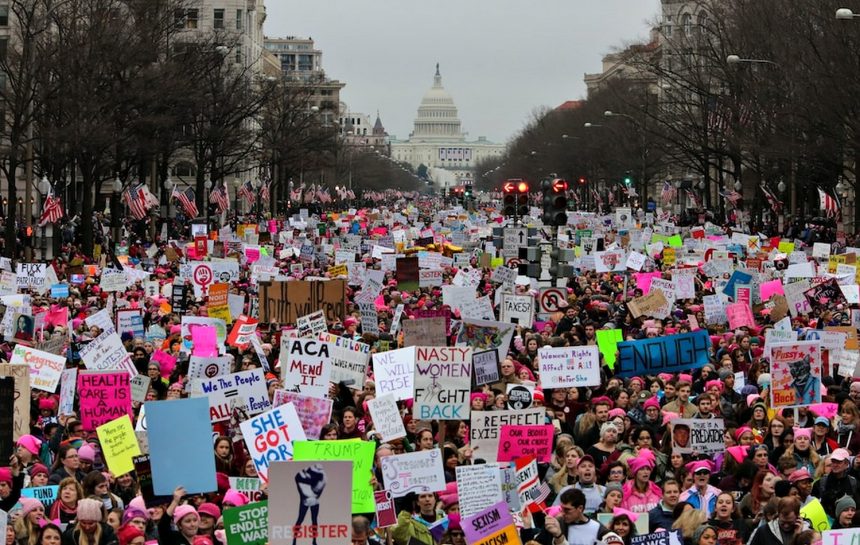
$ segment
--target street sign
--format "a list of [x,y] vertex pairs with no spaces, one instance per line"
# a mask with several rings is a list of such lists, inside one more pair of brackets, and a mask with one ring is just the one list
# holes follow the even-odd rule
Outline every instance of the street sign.
[[550,288],[545,288],[540,290],[539,298],[540,312],[548,314],[554,313],[560,310],[560,305],[562,301],[566,301],[566,290],[562,288],[552,287]]
[[527,228],[504,228],[503,248],[509,249],[512,248],[519,248],[527,246],[528,235]]
[[517,269],[521,263],[520,259],[515,257],[514,257],[507,260],[506,265],[507,267]]

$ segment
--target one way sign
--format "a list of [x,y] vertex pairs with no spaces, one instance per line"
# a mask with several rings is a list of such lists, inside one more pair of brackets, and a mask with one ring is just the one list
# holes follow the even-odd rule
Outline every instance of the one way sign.
[[528,235],[527,228],[505,228],[503,239],[503,248],[508,249],[526,247]]

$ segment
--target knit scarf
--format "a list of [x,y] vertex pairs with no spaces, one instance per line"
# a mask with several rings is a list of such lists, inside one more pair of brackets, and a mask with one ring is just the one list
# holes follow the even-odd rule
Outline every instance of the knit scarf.
[[849,434],[855,430],[855,424],[845,424],[841,421],[837,421],[836,426],[838,436],[839,435]]

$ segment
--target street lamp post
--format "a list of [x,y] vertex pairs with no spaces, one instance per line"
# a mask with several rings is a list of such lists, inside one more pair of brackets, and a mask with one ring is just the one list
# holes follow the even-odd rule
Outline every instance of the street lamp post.
[[119,203],[123,185],[120,179],[116,177],[112,184],[111,203],[111,222],[113,235],[112,235],[114,243],[118,242],[120,238],[120,219],[121,213]]
[[256,213],[257,223],[259,224],[262,218],[261,209],[261,196],[262,180],[258,177],[253,184],[256,190]]
[[207,230],[209,227],[210,214],[209,207],[209,199],[213,185],[211,178],[207,177],[204,183],[204,193],[203,204],[205,211],[205,218],[207,226]]
[[622,117],[630,120],[637,129],[640,140],[640,162],[640,186],[642,191],[641,196],[643,202],[647,201],[648,195],[647,164],[647,154],[645,132],[644,128],[638,119],[628,114],[610,111],[609,109],[604,112],[604,117],[608,118],[617,117]]
[[242,183],[240,179],[236,178],[234,181],[235,192],[234,195],[234,208],[236,216],[238,223],[239,213],[239,189]]

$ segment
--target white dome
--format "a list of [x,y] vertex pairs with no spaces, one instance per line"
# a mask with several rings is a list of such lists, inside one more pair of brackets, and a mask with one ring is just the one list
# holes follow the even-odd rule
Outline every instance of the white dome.
[[438,63],[433,85],[423,96],[414,124],[412,139],[458,141],[464,139],[458,114],[453,98],[443,87]]

